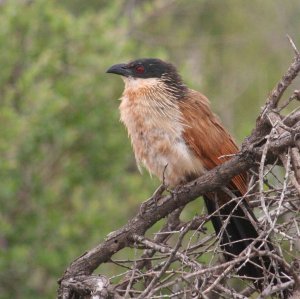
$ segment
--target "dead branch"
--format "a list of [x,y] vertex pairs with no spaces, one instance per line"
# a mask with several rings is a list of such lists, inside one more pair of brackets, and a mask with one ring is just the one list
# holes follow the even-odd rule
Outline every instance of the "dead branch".
[[[293,41],[289,38],[296,56],[287,71],[271,92],[251,134],[243,143],[241,151],[230,160],[206,173],[199,178],[164,195],[156,192],[143,206],[139,213],[120,229],[111,233],[98,245],[73,261],[59,281],[58,299],[83,298],[166,298],[207,298],[211,294],[222,294],[223,298],[246,298],[255,292],[252,288],[246,286],[243,292],[237,292],[231,285],[226,283],[228,279],[239,279],[235,271],[237,266],[250,260],[251,257],[267,255],[275,262],[282,264],[289,275],[289,281],[267,286],[258,299],[292,287],[299,289],[299,273],[294,271],[292,265],[296,260],[291,251],[286,253],[292,262],[288,263],[283,251],[286,246],[295,247],[299,238],[300,221],[299,217],[300,165],[299,143],[300,137],[300,114],[298,109],[287,115],[280,114],[291,102],[300,100],[298,89],[278,108],[279,102],[283,94],[300,71],[300,55]],[[205,231],[204,227],[211,215],[198,216],[186,223],[181,222],[179,216],[185,205],[202,195],[225,187],[236,174],[251,170],[252,178],[249,190],[243,198],[251,197],[260,214],[260,233],[259,241],[268,242],[269,234],[275,234],[274,246],[279,250],[279,255],[269,252],[258,251],[251,245],[231,262],[215,262],[221,252],[214,237]],[[115,283],[104,276],[92,275],[101,264],[110,262],[123,267],[126,263],[126,271],[120,274],[120,279]],[[113,260],[113,255],[126,247],[144,248],[144,252],[133,261],[128,260],[122,261]],[[167,223],[153,240],[145,237],[145,233],[157,222],[168,216]],[[208,264],[200,263],[197,259],[204,256]],[[259,169],[258,174],[254,171]]]

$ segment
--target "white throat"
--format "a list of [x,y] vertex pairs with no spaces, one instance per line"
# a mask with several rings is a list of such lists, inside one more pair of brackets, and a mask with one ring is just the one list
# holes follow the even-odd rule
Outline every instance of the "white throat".
[[129,89],[130,90],[133,92],[137,92],[137,91],[150,88],[151,90],[155,88],[160,88],[158,87],[162,84],[161,83],[158,78],[140,78],[126,77],[122,76],[122,78],[125,84],[125,90]]

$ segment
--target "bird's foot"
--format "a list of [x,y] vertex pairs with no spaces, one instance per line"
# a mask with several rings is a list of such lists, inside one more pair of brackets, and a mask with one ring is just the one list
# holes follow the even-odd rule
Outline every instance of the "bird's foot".
[[144,214],[149,206],[153,204],[156,205],[157,205],[158,200],[162,197],[161,196],[166,189],[167,191],[167,186],[163,184],[158,187],[150,198],[141,204],[140,209],[140,214]]
[[178,200],[178,196],[183,193],[187,193],[191,190],[187,187],[186,188],[184,183],[177,185],[175,188],[171,189],[166,189],[171,195],[174,200]]

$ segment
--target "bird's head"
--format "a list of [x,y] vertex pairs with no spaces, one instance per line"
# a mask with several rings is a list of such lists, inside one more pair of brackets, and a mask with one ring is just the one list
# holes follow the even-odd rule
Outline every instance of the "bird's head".
[[121,75],[128,86],[135,86],[135,88],[139,88],[139,86],[151,86],[154,88],[159,86],[163,86],[171,92],[177,98],[183,97],[187,89],[182,80],[175,67],[171,64],[155,58],[142,58],[144,59],[139,59],[126,63],[117,64],[110,67],[107,71],[107,73],[111,73]]

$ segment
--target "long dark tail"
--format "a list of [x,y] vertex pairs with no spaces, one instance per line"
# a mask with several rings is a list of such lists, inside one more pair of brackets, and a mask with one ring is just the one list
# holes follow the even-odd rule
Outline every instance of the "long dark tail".
[[[224,253],[224,257],[228,261],[232,260],[243,251],[251,244],[260,250],[266,250],[273,251],[274,249],[271,243],[263,244],[261,241],[257,240],[258,234],[256,229],[249,219],[240,205],[233,201],[229,202],[223,206],[219,207],[216,200],[213,196],[224,197],[228,199],[227,194],[219,192],[215,195],[209,194],[208,196],[204,196],[205,203],[209,214],[213,214],[211,218],[212,223],[217,235],[220,239],[220,244],[221,248]],[[237,265],[239,275],[248,277],[252,279],[256,288],[261,291],[263,290],[265,282],[269,282],[272,281],[274,285],[279,282],[285,282],[288,280],[283,276],[284,271],[279,267],[275,269],[269,257],[265,256],[261,257],[256,256],[246,263]],[[288,298],[289,293],[285,291],[281,294],[276,294],[283,298]],[[244,208],[250,211],[250,208],[248,207],[246,202],[243,202]],[[266,273],[271,273],[268,278],[265,277]],[[283,278],[280,281],[279,276]]]

